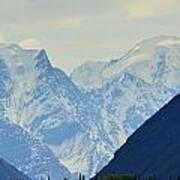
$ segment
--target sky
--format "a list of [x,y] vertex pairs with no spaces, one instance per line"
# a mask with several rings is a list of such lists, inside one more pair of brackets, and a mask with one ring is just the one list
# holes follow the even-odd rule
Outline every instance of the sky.
[[161,35],[171,35],[180,36],[180,0],[0,0],[0,43],[16,43],[25,48],[42,48],[46,50],[52,64],[62,69],[67,73],[71,73],[74,68],[87,61],[105,61],[119,57],[131,48],[138,42],[146,38]]

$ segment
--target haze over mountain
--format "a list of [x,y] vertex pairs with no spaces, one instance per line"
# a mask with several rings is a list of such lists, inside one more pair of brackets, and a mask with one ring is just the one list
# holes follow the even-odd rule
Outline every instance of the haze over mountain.
[[[69,78],[63,71],[52,66],[44,50],[25,50],[16,45],[6,45],[2,44],[0,47],[0,115],[1,119],[15,123],[26,131],[32,137],[37,139],[43,144],[47,145],[51,150],[59,161],[73,173],[81,172],[88,177],[92,177],[98,171],[112,158],[114,153],[141,124],[159,110],[166,103],[173,97],[180,92],[180,39],[176,37],[166,37],[162,36],[146,40],[138,44],[122,58],[105,63],[90,63],[91,65],[86,64],[79,69],[75,70]],[[93,75],[90,71],[94,68]],[[83,79],[81,77],[82,73]]]
[[133,135],[129,137],[126,143],[116,152],[114,157],[109,164],[100,171],[98,175],[101,176],[107,174],[117,173],[121,174],[125,174],[129,173],[136,174],[143,176],[146,175],[155,174],[157,179],[162,179],[164,180],[169,179],[170,174],[174,178],[178,176],[180,171],[180,159],[179,155],[180,141],[180,117],[179,113],[180,105],[180,95],[177,95],[171,102],[166,105],[159,111],[142,125]]

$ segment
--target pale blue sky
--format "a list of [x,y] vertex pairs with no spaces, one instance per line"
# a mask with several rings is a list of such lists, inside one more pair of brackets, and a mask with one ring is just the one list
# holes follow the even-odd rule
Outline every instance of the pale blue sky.
[[173,35],[180,36],[180,0],[0,0],[0,41],[5,42],[18,43],[23,47],[45,48],[49,55],[52,63],[66,71],[67,73],[71,72],[73,68],[88,60],[98,61],[111,59],[117,57],[121,54],[129,49],[138,41],[149,37],[161,35]]

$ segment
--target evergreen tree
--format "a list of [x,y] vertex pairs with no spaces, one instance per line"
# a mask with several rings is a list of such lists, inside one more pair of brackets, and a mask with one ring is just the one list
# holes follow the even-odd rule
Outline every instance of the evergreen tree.
[[149,180],[156,180],[156,175],[154,174],[153,174],[149,175],[150,176],[146,179]]
[[50,180],[50,176],[48,174],[48,180]]
[[82,175],[82,180],[85,180],[85,175]]
[[80,172],[79,176],[79,180],[82,180],[82,176]]
[[169,174],[168,180],[172,180],[172,176],[170,175]]

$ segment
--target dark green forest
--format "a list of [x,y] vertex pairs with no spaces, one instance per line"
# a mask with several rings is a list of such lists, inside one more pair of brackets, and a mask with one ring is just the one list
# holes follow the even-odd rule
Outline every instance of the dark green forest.
[[[145,176],[142,177],[142,176],[131,174],[123,174],[125,175],[119,174],[112,174],[108,175],[102,176],[97,176],[92,179],[93,180],[161,180],[157,178],[155,174],[153,174]],[[180,180],[180,175],[174,176],[169,175],[168,178],[168,180]],[[86,180],[85,176],[84,175],[80,173],[79,176],[79,180]],[[48,180],[51,180],[50,176],[49,178],[48,176]],[[66,178],[64,178],[64,180],[69,180]]]

